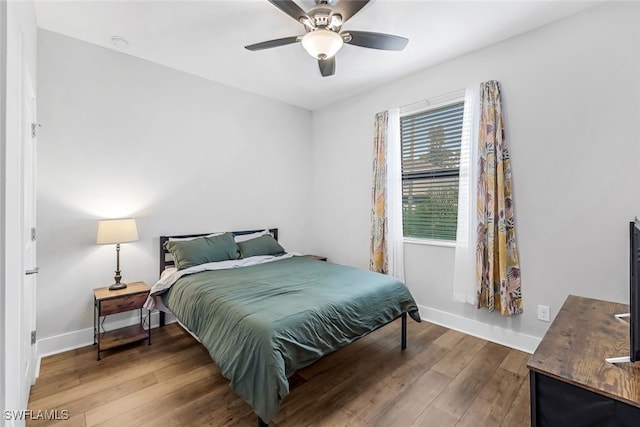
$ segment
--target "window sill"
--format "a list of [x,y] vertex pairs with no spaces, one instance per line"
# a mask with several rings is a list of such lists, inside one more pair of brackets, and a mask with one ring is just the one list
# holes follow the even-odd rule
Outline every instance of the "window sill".
[[444,247],[455,248],[457,242],[453,241],[438,240],[430,239],[406,238],[403,239],[405,244],[419,245],[430,246]]

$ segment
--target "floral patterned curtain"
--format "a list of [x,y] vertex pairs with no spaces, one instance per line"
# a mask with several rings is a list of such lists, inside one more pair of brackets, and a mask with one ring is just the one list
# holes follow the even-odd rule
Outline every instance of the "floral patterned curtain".
[[489,81],[481,84],[480,91],[481,112],[478,147],[478,175],[477,198],[478,234],[476,255],[477,259],[476,272],[478,283],[478,308],[485,307],[491,311],[498,310],[504,315],[520,314],[523,310],[522,305],[520,272],[518,251],[516,245],[514,208],[512,197],[512,180],[509,154],[504,135],[503,117],[499,82]]
[[386,274],[388,271],[388,257],[386,241],[387,237],[386,212],[386,183],[387,179],[386,158],[386,148],[387,140],[386,135],[388,120],[388,113],[387,111],[376,114],[374,125],[374,149],[372,195],[371,226],[370,270],[377,272]]

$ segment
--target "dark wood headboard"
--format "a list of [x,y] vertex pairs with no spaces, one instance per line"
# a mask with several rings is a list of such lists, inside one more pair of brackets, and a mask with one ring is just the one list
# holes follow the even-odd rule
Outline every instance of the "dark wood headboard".
[[[199,234],[180,235],[164,236],[160,236],[160,246],[159,267],[160,265],[159,273],[161,274],[168,267],[174,266],[174,262],[172,257],[168,250],[164,246],[167,241],[172,238],[177,238],[179,239],[200,237],[209,235],[214,233],[203,233]],[[232,231],[233,236],[240,235],[244,235],[263,231],[266,229],[259,229],[255,230]],[[275,239],[278,240],[278,228],[269,228],[268,230]]]

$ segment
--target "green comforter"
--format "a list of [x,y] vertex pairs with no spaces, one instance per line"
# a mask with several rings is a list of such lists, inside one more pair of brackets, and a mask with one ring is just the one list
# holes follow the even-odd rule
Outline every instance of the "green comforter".
[[404,284],[389,276],[301,257],[294,257],[273,262],[240,268],[202,272],[180,278],[163,296],[164,303],[182,323],[198,336],[237,394],[249,403],[260,418],[268,422],[276,412],[280,402],[289,392],[288,377],[298,370],[311,364],[323,356],[373,331],[407,311],[415,321],[420,321],[417,307],[413,298]]

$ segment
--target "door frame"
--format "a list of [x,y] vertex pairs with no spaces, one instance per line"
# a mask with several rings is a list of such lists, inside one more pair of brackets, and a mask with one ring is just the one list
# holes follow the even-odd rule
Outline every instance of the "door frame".
[[[22,35],[14,29],[8,28],[7,36],[6,85],[6,136],[3,159],[5,172],[3,192],[4,200],[3,220],[4,252],[2,259],[4,272],[4,367],[4,410],[16,410],[23,409],[23,400],[20,370],[20,355],[21,341],[20,337],[21,321],[16,324],[16,319],[20,319],[21,291],[23,281],[22,242],[22,197],[20,193],[22,171],[21,164],[21,144],[19,143],[21,122],[21,103]],[[8,420],[7,425],[15,425],[16,420]],[[12,27],[12,23],[7,18],[7,27]]]
[[[6,163],[6,155],[5,157],[7,135],[6,131],[7,97],[7,78],[6,74],[7,68],[7,3],[0,0],[0,130],[4,128],[5,132],[0,132],[0,165],[4,166]],[[5,190],[6,182],[0,190],[0,272],[6,272],[5,265],[6,242],[5,235],[6,201]],[[6,380],[7,366],[0,363],[0,409],[6,409]],[[5,341],[5,327],[6,323],[3,315],[0,315],[0,360],[6,360]],[[4,273],[0,277],[0,308],[6,313],[5,290],[6,277]],[[5,425],[3,420],[0,425]]]
[[[22,183],[23,178],[21,133],[22,129],[23,71],[36,64],[31,64],[30,46],[25,46],[21,17],[20,3],[0,2],[0,12],[2,39],[0,57],[1,75],[0,79],[3,90],[0,100],[2,106],[1,119],[4,131],[0,137],[0,164],[5,173],[0,183],[0,318],[0,342],[0,410],[22,410],[26,409],[30,384],[25,384],[23,373],[21,369],[22,339],[22,297],[25,273],[23,266],[23,207]],[[4,411],[0,425],[14,426],[24,424],[24,419],[13,418],[6,420]],[[36,81],[29,77],[34,91]],[[15,15],[16,19],[9,19]]]

